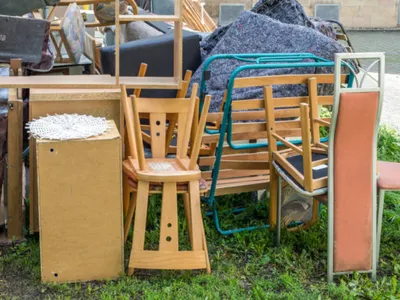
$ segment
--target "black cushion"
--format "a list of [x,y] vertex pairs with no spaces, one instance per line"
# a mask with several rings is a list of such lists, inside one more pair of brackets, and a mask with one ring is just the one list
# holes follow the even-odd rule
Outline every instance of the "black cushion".
[[[164,35],[125,43],[120,46],[120,76],[137,76],[141,63],[147,63],[148,65],[146,76],[155,77],[173,77],[173,69],[174,37],[173,33],[168,33]],[[183,32],[183,75],[187,70],[196,71],[201,64],[200,45],[200,39],[197,34],[189,32]],[[105,74],[115,75],[115,46],[109,46],[101,49],[101,62],[104,75]],[[172,90],[143,90],[141,96],[144,97],[152,97],[156,98],[167,97],[176,97],[176,91]]]
[[[295,155],[288,158],[287,159],[288,162],[299,172],[303,175],[304,175],[303,161],[303,156],[301,155]],[[313,179],[319,179],[327,176],[328,174],[328,169],[327,167],[323,168],[318,168],[317,166],[316,170],[314,167],[312,170],[313,175]],[[326,154],[316,153],[312,153],[312,162],[324,159],[325,159],[329,156]],[[304,190],[304,187],[301,186],[296,180],[296,179],[291,176],[282,166],[277,163],[279,166],[282,172],[288,177],[295,183],[297,184],[297,186]]]

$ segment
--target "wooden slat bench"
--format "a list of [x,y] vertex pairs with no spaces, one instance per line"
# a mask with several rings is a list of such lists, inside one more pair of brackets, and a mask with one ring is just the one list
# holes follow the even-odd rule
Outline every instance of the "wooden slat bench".
[[[202,178],[207,181],[209,190],[205,195],[208,199],[210,204],[215,205],[215,197],[223,195],[249,192],[267,189],[272,181],[276,180],[276,175],[270,174],[271,168],[269,162],[271,158],[268,150],[267,137],[267,129],[268,117],[266,116],[264,99],[232,100],[232,140],[235,144],[246,143],[260,143],[260,147],[248,149],[235,150],[228,145],[225,138],[225,143],[221,160],[219,174],[215,174],[216,146],[220,138],[219,134],[212,134],[204,133],[203,142],[209,149],[207,153],[199,158],[199,166],[203,169]],[[309,103],[309,96],[274,98],[275,113],[273,117],[276,121],[276,131],[286,139],[295,140],[300,140],[301,134],[301,125],[298,119],[300,114],[300,103]],[[242,78],[236,78],[234,88],[239,88],[274,85],[290,85],[307,84],[312,77],[319,84],[334,84],[334,74],[307,74],[305,75],[288,75]],[[271,185],[269,210],[269,223],[273,228],[276,223],[276,188]],[[213,123],[213,128],[218,130],[224,114],[221,107],[221,112],[209,113],[208,122]],[[333,101],[333,96],[318,96],[318,100],[321,105],[331,105]],[[218,175],[214,194],[211,189],[213,180]],[[237,230],[225,231],[218,227],[221,233],[231,233]],[[286,148],[284,139],[280,144],[280,148]],[[343,75],[341,82],[345,83],[347,77]]]

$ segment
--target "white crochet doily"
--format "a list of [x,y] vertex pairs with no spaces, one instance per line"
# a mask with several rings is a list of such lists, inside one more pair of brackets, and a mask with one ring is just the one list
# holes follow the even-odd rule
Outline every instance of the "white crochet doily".
[[35,138],[55,140],[62,140],[83,139],[100,135],[107,131],[109,127],[106,119],[102,118],[85,115],[71,114],[65,114],[63,115],[49,115],[46,117],[42,117],[27,124],[28,133]]

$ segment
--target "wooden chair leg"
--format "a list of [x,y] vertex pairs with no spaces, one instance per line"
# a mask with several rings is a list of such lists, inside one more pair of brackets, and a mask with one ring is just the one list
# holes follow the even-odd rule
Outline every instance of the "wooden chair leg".
[[176,183],[172,182],[173,183],[166,182],[163,187],[162,202],[162,206],[160,228],[160,232],[159,251],[179,251],[178,232],[178,213],[177,192],[177,188]]
[[202,216],[201,212],[200,197],[199,183],[200,182],[196,181],[189,182],[190,203],[191,223],[192,249],[194,251],[202,250],[204,249],[203,245],[204,241],[203,239],[204,231]]
[[273,229],[274,229],[276,225],[277,221],[277,208],[278,188],[278,176],[273,169],[270,173],[270,189],[269,210],[269,222],[272,230]]
[[129,186],[128,180],[128,176],[124,173],[123,178],[123,214],[126,219],[127,216],[130,203],[130,198],[131,190]]
[[277,206],[276,213],[276,233],[277,247],[280,247],[281,233],[281,216],[282,196],[282,180],[280,176],[278,176],[277,181],[276,187],[277,195],[276,208]]
[[211,266],[209,258],[208,249],[206,238],[204,225],[203,218],[202,221],[202,226],[203,244],[203,248],[205,252],[206,266],[207,273],[211,274]]
[[146,226],[149,192],[149,182],[139,181],[138,183],[138,187],[136,201],[136,210],[134,226],[134,232],[131,252],[130,261],[128,269],[128,275],[132,275],[134,272],[134,267],[133,263],[134,259],[135,251],[144,251],[145,237]]
[[131,195],[130,200],[131,200],[128,211],[126,218],[125,216],[124,231],[124,242],[128,241],[127,240],[132,221],[136,206],[137,200],[137,193],[135,192],[134,191]]
[[187,228],[190,241],[190,242],[193,247],[193,242],[191,232],[191,222],[190,205],[190,198],[189,194],[183,194],[183,199],[185,215],[187,223]]

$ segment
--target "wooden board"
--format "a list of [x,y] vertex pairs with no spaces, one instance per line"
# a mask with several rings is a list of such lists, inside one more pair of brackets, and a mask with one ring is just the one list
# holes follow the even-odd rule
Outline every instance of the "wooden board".
[[68,6],[69,4],[76,3],[79,5],[95,4],[100,3],[109,3],[115,1],[113,0],[60,0],[60,2],[56,4],[59,6]]
[[[123,128],[121,125],[122,119],[120,100],[121,95],[119,90],[38,90],[32,89],[30,96],[29,120],[44,116],[54,114],[75,113],[92,115],[98,117],[105,117],[115,122],[118,129]],[[31,233],[39,231],[38,222],[37,197],[36,166],[36,144],[34,139],[30,139],[30,199],[31,203],[30,208],[30,229]]]
[[7,232],[9,240],[19,240],[23,239],[23,219],[24,221],[22,192],[23,186],[22,173],[23,163],[22,165],[23,131],[23,101],[16,98],[16,91],[10,94],[9,102],[8,119],[8,165],[7,184],[5,188],[7,188],[8,208],[8,232]]
[[[0,77],[0,88],[25,88],[48,89],[112,89],[117,88],[116,79],[109,75],[81,75],[57,76],[44,75],[42,76],[14,77]],[[160,89],[179,89],[181,80],[175,78],[165,77],[120,77],[120,83],[125,84],[127,88]]]
[[103,135],[85,140],[63,141],[37,140],[38,181],[40,222],[41,275],[43,282],[69,282],[110,279],[119,277],[123,271],[123,234],[122,201],[121,138],[115,125],[111,121],[112,129]]

